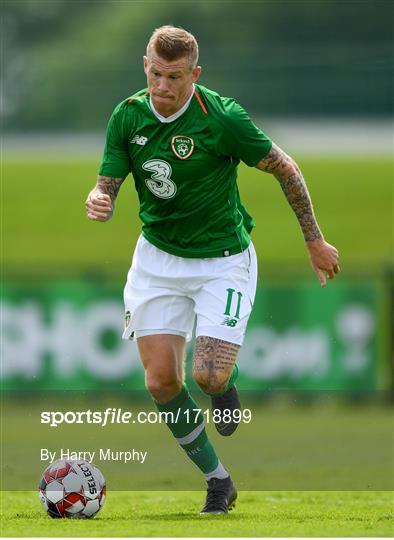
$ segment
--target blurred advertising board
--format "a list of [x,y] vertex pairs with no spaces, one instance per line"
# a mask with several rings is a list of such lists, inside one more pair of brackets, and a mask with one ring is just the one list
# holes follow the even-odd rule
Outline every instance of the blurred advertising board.
[[[384,307],[384,289],[378,282],[355,282],[339,280],[322,289],[314,282],[267,284],[258,288],[253,313],[250,320],[244,345],[239,354],[240,373],[237,387],[246,390],[292,389],[301,390],[373,390],[387,388],[389,383],[384,374],[384,333],[388,323]],[[80,389],[118,389],[131,390],[144,388],[144,376],[135,343],[121,340],[124,315],[121,286],[91,281],[76,280],[33,283],[9,281],[3,285],[1,361],[1,384],[3,390]],[[190,377],[191,343],[188,348],[188,372]]]

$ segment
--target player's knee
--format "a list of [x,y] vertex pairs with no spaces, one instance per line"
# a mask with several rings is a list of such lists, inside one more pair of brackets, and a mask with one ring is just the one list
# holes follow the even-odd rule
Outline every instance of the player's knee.
[[224,391],[228,382],[230,375],[226,373],[218,371],[212,372],[207,370],[199,371],[193,370],[193,377],[196,382],[205,393],[210,394],[214,394],[219,393]]
[[156,401],[163,403],[172,399],[178,395],[181,390],[182,386],[182,381],[168,377],[163,377],[146,373],[146,387],[149,392]]

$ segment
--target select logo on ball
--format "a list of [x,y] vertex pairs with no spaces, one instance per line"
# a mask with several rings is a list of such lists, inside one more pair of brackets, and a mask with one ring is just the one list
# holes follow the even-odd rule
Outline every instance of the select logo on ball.
[[92,495],[97,493],[96,484],[93,474],[90,467],[82,462],[83,463],[77,463],[77,465],[81,470],[87,480],[89,489],[89,491]]

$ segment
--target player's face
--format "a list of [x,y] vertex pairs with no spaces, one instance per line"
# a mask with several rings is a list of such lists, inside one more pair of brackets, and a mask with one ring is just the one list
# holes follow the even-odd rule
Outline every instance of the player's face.
[[163,59],[151,51],[149,57],[144,56],[144,70],[147,76],[147,81],[154,107],[158,112],[164,116],[170,116],[179,110],[189,98],[192,91],[192,85],[198,78],[201,71],[201,66],[191,69],[189,59],[186,57],[171,62]]

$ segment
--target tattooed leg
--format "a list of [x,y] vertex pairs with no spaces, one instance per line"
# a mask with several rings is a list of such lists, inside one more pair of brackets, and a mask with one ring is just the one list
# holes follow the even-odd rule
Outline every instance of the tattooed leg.
[[196,381],[204,392],[210,394],[217,394],[224,391],[232,374],[234,366],[240,346],[220,339],[206,336],[199,336],[196,340],[196,345],[193,360],[193,376]]

